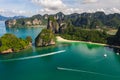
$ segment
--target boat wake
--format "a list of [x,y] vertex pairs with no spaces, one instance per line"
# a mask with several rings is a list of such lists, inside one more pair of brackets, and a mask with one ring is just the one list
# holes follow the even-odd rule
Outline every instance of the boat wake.
[[53,55],[65,52],[67,50],[60,50],[62,51],[53,52],[45,54],[33,56],[20,58],[11,59],[5,60],[0,60],[1,61],[10,61],[23,60],[30,59],[43,57]]
[[119,76],[115,76],[107,74],[105,74],[94,72],[82,70],[73,69],[60,67],[57,67],[58,70],[68,71],[79,72],[85,73],[98,75],[111,77],[120,78]]

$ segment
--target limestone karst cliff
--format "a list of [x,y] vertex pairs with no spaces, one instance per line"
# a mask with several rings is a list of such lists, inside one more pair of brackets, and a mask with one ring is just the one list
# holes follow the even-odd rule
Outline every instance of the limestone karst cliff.
[[37,47],[41,47],[53,45],[55,44],[55,37],[52,31],[48,29],[43,29],[37,37],[36,36],[35,43],[36,48]]

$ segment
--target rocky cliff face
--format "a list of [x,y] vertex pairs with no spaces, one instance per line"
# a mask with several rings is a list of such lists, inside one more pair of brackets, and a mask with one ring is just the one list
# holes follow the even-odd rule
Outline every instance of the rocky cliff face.
[[15,19],[13,20],[7,20],[5,23],[6,26],[10,27],[15,26],[17,21]]
[[[43,25],[47,25],[47,22],[50,16],[51,18],[51,15],[56,22],[57,20],[57,23],[53,21],[52,22],[53,26],[59,25],[59,28],[61,23],[66,23],[70,22],[73,26],[84,28],[96,29],[96,28],[98,29],[103,27],[110,28],[118,28],[120,25],[120,14],[117,13],[111,14],[106,15],[104,12],[87,13],[77,14],[79,13],[74,13],[69,15],[65,15],[61,12],[58,12],[60,13],[50,15],[46,14],[42,16],[43,15],[38,14],[28,18],[20,18],[22,19],[11,18],[9,18],[13,20],[9,20],[6,22],[6,26],[7,25],[11,27],[13,25],[14,27],[13,19],[16,19],[16,23],[15,26],[23,26],[28,24],[29,25],[36,25],[34,24],[38,25],[42,24]],[[40,20],[42,21],[39,21]]]
[[55,44],[55,40],[54,37],[55,39],[53,32],[51,30],[47,29],[43,29],[41,33],[36,37],[35,42],[35,46],[37,47],[41,47],[53,45]]
[[14,52],[12,49],[10,49],[0,52],[0,54],[6,54]]
[[33,25],[38,25],[42,24],[42,21],[37,19],[34,19],[32,22]]
[[53,33],[60,33],[64,30],[62,29],[65,29],[67,25],[65,24],[67,23],[65,23],[60,19],[59,18],[54,16],[55,17],[50,16],[52,17],[49,17],[48,22],[47,29],[51,30]]
[[6,26],[9,27],[13,27],[26,26],[30,26],[41,25],[42,23],[43,22],[39,19],[36,18],[32,20],[30,19],[20,19],[14,20],[16,19],[12,20],[7,20],[5,23]]
[[58,33],[59,31],[59,24],[55,21],[53,21],[49,19],[48,22],[47,30],[48,29],[50,30],[54,33]]
[[48,17],[48,22],[47,29],[43,29],[41,33],[36,37],[35,42],[35,46],[40,47],[54,45],[55,43],[55,39],[54,34],[56,34],[62,32],[62,30],[66,28],[66,24],[61,21],[61,19],[60,19],[56,16],[49,16],[49,19],[48,16],[44,17],[47,19]]

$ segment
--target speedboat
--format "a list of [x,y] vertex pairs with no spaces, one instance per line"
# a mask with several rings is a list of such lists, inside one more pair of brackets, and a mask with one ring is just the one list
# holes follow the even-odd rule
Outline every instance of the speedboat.
[[104,54],[104,57],[107,57],[107,54]]
[[118,51],[116,54],[119,55]]

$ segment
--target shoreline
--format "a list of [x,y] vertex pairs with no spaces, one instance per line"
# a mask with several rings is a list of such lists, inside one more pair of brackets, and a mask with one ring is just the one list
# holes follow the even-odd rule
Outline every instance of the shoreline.
[[110,46],[110,45],[99,43],[90,42],[82,41],[70,40],[65,39],[60,36],[56,36],[57,42],[80,42],[85,43],[98,45],[105,46]]
[[29,27],[32,28],[43,28],[47,26],[45,25],[32,25],[30,26],[25,26],[29,28]]
[[78,42],[90,44],[98,45],[106,47],[115,48],[119,48],[120,50],[120,46],[111,45],[99,43],[91,42],[82,41],[70,40],[65,39],[60,36],[56,36],[57,42],[68,42],[69,43],[74,42]]
[[0,55],[4,55],[7,54],[20,52],[24,50],[28,49],[32,47],[32,46],[31,42],[28,46],[25,46],[25,48],[17,51],[13,51],[11,48],[7,50],[5,50],[1,52],[0,51]]
[[8,28],[46,28],[46,25],[33,25],[27,26],[29,25],[23,26],[25,25],[21,26],[23,25],[19,26],[13,26],[11,27],[7,26],[4,27]]

